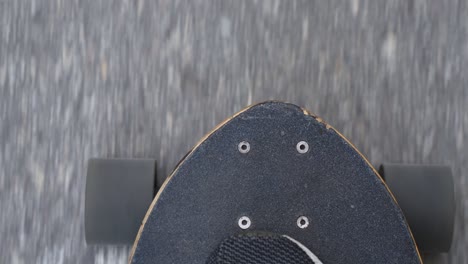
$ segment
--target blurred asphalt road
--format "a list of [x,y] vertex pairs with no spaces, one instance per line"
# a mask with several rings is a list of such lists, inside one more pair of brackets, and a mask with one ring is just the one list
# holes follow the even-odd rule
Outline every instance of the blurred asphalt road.
[[441,163],[453,166],[456,177],[457,204],[456,231],[451,252],[427,263],[467,263],[468,154],[465,147],[468,141],[468,2],[460,0],[440,1],[436,0],[260,1],[170,1],[129,0],[117,1],[73,0],[68,1],[0,0],[0,263],[126,263],[128,247],[86,247],[83,222],[86,162],[89,157],[155,157],[159,162],[159,173],[166,176],[182,156],[206,133],[218,123],[249,104],[269,99],[285,100],[306,107],[342,132],[375,164],[384,161],[416,163]]

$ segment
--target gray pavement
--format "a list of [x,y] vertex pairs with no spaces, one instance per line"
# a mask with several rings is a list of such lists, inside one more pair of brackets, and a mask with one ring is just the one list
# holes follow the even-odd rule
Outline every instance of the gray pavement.
[[89,247],[85,245],[83,219],[86,160],[91,157],[155,157],[159,162],[159,173],[166,176],[177,162],[198,140],[218,123],[249,104],[269,99],[285,100],[306,107],[342,132],[375,164],[384,161],[419,163],[441,163],[453,166],[456,177],[457,218],[453,247],[449,254],[429,259],[427,263],[468,263],[467,247],[468,157],[465,146],[468,141],[468,2],[455,0],[443,1],[432,0],[264,1],[169,1],[130,0],[114,1],[76,0],[65,1],[0,0],[0,263],[126,263],[128,247]]

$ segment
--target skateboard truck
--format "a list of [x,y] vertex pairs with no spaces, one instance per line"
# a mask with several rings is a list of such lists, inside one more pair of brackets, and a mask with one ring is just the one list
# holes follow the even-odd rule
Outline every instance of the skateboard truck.
[[[171,184],[171,176],[161,187],[156,184],[156,160],[122,159],[90,159],[88,165],[85,207],[85,235],[87,244],[132,244],[136,238],[135,248],[140,237],[138,231],[143,221],[140,233],[146,228],[145,224],[151,221],[151,232],[162,232],[158,228],[152,229],[158,219],[152,219],[150,213],[155,210],[159,210],[159,214],[176,214],[180,208],[173,208],[171,212],[162,211],[151,205],[152,200],[164,199],[155,195],[159,192],[169,192],[165,185]],[[420,252],[430,253],[449,252],[453,234],[455,210],[453,177],[450,167],[444,166],[412,165],[384,163],[379,167],[379,173],[404,215]],[[275,102],[266,102],[247,109],[226,123],[240,122],[236,126],[239,130],[245,127],[257,131],[262,126],[270,123],[256,122],[252,128],[242,123],[255,118],[262,120],[267,116],[277,122],[285,122],[285,129],[291,127],[290,131],[278,129],[278,137],[274,143],[281,142],[285,147],[289,144],[287,140],[280,141],[295,129],[288,123],[291,116],[303,118],[317,128],[309,133],[317,133],[317,139],[322,140],[324,135],[331,132],[331,136],[318,145],[311,140],[300,140],[292,143],[294,154],[287,164],[296,164],[297,170],[305,168],[303,177],[311,177],[322,170],[312,171],[306,168],[307,162],[302,165],[302,157],[320,148],[341,150],[337,147],[332,148],[326,145],[331,140],[338,140],[341,148],[358,153],[356,149],[350,149],[348,140],[341,142],[341,135],[329,130],[329,126],[316,117],[293,105]],[[241,161],[239,170],[260,169],[264,166],[269,166],[269,162],[278,162],[276,154],[271,154],[271,161],[265,161],[269,154],[257,150],[260,143],[270,144],[265,135],[269,133],[277,133],[270,128],[267,132],[262,132],[262,137],[256,141],[254,133],[250,142],[246,132],[241,132],[242,138],[235,146],[238,153],[228,154]],[[294,239],[286,239],[286,235],[279,236],[274,234],[251,235],[243,234],[226,237],[223,243],[245,245],[245,243],[277,245],[281,248],[296,245],[302,249],[307,248]],[[346,169],[376,175],[376,171],[369,165],[369,170],[363,168],[361,161],[338,164],[336,160],[316,154],[310,158],[324,158],[317,164]],[[311,233],[318,220],[310,219],[310,215],[297,215],[294,222],[296,229],[282,231],[296,234],[300,229]],[[211,140],[220,144],[209,148],[206,142],[206,151],[220,151],[225,154],[229,139],[237,134],[228,134],[227,140],[220,136],[223,131],[217,132],[220,128],[210,134]],[[250,231],[259,227],[254,224],[259,219],[251,219],[248,214],[239,216],[235,223],[240,231]],[[259,193],[264,192],[268,194],[279,190],[274,180],[265,179]],[[317,187],[316,192],[327,188],[326,181],[316,180],[302,182],[300,178],[296,181],[305,184],[306,191],[313,182]],[[304,195],[312,195],[312,193],[305,193],[298,196],[298,189],[290,192],[282,192],[281,196],[290,196],[290,201],[296,201]],[[203,141],[182,160],[204,158],[202,149],[198,155],[194,151],[205,142]],[[364,192],[371,198],[373,191],[356,185],[355,189]],[[258,157],[253,166],[242,158],[249,156]],[[191,232],[191,230],[183,230],[184,226],[180,224],[178,232]],[[180,164],[173,173],[186,173],[183,168],[179,171]],[[187,189],[179,189],[181,197],[187,193]],[[241,192],[245,196],[254,197],[254,194]],[[320,257],[320,247],[316,246],[316,253]],[[311,258],[313,263],[322,263],[317,259]],[[196,188],[203,185],[194,185],[185,188]],[[189,164],[192,170],[201,169]],[[139,263],[139,259],[134,258],[132,263]],[[314,237],[322,243],[324,238]],[[212,161],[217,158],[207,155]],[[215,170],[212,166],[204,170]],[[196,203],[198,198],[196,196],[192,202]],[[209,216],[215,219],[223,216]],[[341,216],[337,212],[334,219]],[[217,199],[216,204],[224,201]],[[352,204],[351,209],[359,206]],[[225,196],[230,197],[227,190]],[[207,164],[217,166],[212,162]],[[221,245],[216,252],[220,252]],[[376,187],[375,194],[379,192]],[[233,166],[233,170],[239,169]],[[324,195],[322,199],[328,199]],[[273,231],[283,230],[279,228]],[[209,166],[199,162],[204,166]],[[198,205],[194,204],[190,208]]]

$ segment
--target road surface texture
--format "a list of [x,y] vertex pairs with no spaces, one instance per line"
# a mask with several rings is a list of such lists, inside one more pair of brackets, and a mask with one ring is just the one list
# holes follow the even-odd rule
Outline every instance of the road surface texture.
[[375,165],[382,161],[417,163],[439,163],[453,166],[455,176],[457,209],[455,234],[451,253],[428,259],[428,263],[467,263],[468,153],[465,147],[468,141],[468,2],[459,0],[440,1],[436,0],[262,1],[171,1],[127,0],[115,1],[76,0],[64,1],[0,0],[0,263],[126,263],[129,247],[86,246],[84,238],[84,190],[87,158],[96,157],[148,157],[158,159],[160,175],[167,175],[183,155],[205,134],[221,121],[250,104],[270,99],[285,100],[306,107],[345,134]]

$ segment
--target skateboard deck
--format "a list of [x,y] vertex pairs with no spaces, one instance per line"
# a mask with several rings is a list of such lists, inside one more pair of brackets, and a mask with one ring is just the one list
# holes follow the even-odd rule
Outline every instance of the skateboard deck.
[[[252,232],[267,232],[291,237],[309,249],[324,263],[423,263],[405,219],[394,198],[376,171],[358,150],[336,130],[316,116],[295,105],[281,102],[265,102],[246,108],[221,124],[199,142],[183,159],[163,184],[149,208],[130,254],[129,263],[206,263],[212,253],[227,238]],[[249,223],[247,229],[240,228],[242,217],[248,217]],[[301,217],[306,217],[307,227],[299,227]]]

